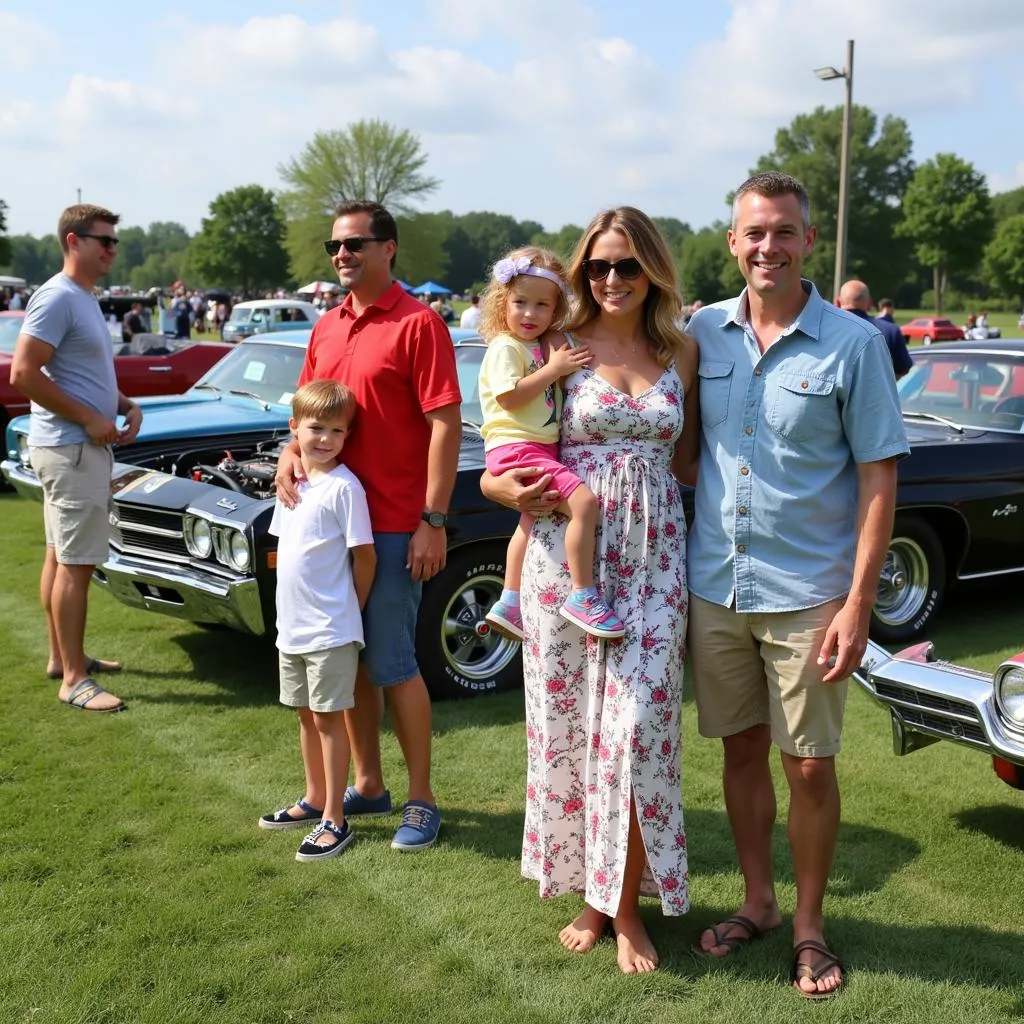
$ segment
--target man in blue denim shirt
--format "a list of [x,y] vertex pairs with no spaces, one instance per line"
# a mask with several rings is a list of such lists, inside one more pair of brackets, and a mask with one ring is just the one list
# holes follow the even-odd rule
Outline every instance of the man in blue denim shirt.
[[703,933],[694,952],[722,957],[781,925],[770,850],[777,805],[768,762],[772,743],[779,747],[790,792],[788,829],[797,886],[792,983],[807,998],[827,998],[842,986],[842,966],[824,942],[823,900],[839,826],[840,804],[834,759],[839,749],[847,678],[863,657],[880,571],[892,530],[897,460],[908,452],[889,353],[877,327],[827,304],[800,270],[815,241],[806,193],[797,180],[775,172],[749,178],[736,193],[728,242],[748,285],[738,298],[700,309],[687,327],[700,346],[701,459],[688,552],[690,599],[689,647],[701,735],[724,739],[724,794],[746,892],[738,914]]

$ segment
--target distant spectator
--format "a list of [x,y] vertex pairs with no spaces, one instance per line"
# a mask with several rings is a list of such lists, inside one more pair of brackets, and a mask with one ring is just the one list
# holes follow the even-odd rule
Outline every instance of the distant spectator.
[[871,317],[867,311],[871,308],[872,302],[868,287],[862,281],[850,280],[843,284],[838,297],[838,304],[842,309],[870,322],[878,328],[887,344],[895,375],[897,380],[906,375],[914,364],[908,351],[906,343],[899,328],[891,321]]
[[8,309],[12,311],[19,311],[25,309],[25,301],[23,291],[19,288],[15,288],[8,304]]
[[171,314],[175,324],[175,338],[191,338],[190,321],[192,311],[183,288],[176,291],[171,307]]
[[881,298],[878,304],[879,313],[877,319],[884,320],[895,324],[894,315],[894,304],[892,299],[888,298]]
[[321,307],[322,312],[326,312],[340,305],[341,300],[340,295],[340,289],[336,287],[332,287],[327,289],[324,295]]
[[980,329],[986,330],[986,338],[989,325],[988,324],[987,311],[982,310],[977,318],[976,326]]
[[122,341],[127,344],[131,342],[134,336],[138,334],[146,333],[145,325],[142,317],[143,305],[141,302],[133,302],[130,309],[124,316],[122,322]]
[[215,330],[220,335],[226,322],[229,315],[229,307],[227,303],[223,301],[218,301],[215,310]]
[[470,299],[470,305],[461,313],[460,324],[460,328],[474,330],[478,329],[481,314],[479,305],[480,301],[479,295],[473,294]]

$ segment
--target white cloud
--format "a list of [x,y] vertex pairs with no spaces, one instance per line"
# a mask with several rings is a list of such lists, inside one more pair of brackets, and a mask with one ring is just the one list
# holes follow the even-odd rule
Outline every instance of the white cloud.
[[7,68],[20,69],[29,68],[37,62],[47,59],[58,52],[60,48],[57,37],[48,29],[19,15],[12,12],[0,10],[0,39],[5,40],[3,62]]

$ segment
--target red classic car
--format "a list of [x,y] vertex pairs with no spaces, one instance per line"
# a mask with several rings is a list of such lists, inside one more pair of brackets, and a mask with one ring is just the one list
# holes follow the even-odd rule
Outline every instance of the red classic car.
[[929,345],[934,341],[955,341],[964,339],[964,331],[949,319],[933,317],[919,317],[899,327],[907,341],[919,341],[924,345]]
[[[217,342],[195,343],[150,334],[137,336],[129,345],[113,339],[116,372],[120,390],[130,397],[180,394],[186,391],[211,367],[232,349],[232,345]],[[24,316],[24,311],[0,312],[0,433],[10,419],[29,412],[29,401],[10,384],[11,359]]]

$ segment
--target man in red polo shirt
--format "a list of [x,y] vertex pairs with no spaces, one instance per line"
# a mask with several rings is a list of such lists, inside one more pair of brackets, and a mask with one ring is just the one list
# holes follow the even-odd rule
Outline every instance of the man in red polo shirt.
[[[430,784],[431,712],[429,696],[415,659],[415,629],[422,584],[446,566],[446,513],[456,476],[461,437],[461,399],[453,348],[448,330],[436,313],[406,294],[390,277],[398,242],[395,220],[382,205],[366,201],[347,201],[338,208],[330,242],[324,243],[347,297],[343,304],[324,313],[314,327],[299,384],[324,377],[338,380],[355,392],[359,409],[341,459],[360,480],[366,492],[377,557],[376,575],[363,614],[365,643],[356,684],[356,706],[345,715],[355,766],[354,784],[345,790],[344,817],[388,814],[392,802],[383,780],[379,740],[383,711],[382,691],[387,690],[394,728],[409,771],[409,797],[391,847],[415,851],[435,843],[441,818]],[[294,440],[280,458],[277,480],[279,498],[291,507],[297,499],[296,480],[303,475]],[[297,804],[286,812],[298,821],[308,813]]]

